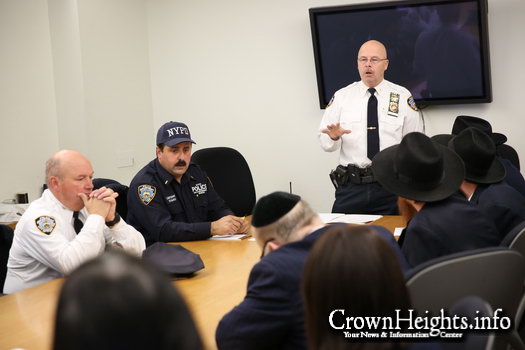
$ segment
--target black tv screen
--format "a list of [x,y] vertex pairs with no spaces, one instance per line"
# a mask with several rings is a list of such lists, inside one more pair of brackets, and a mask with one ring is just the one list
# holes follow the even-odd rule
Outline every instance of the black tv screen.
[[435,104],[487,103],[492,101],[487,22],[487,7],[486,0],[442,0],[438,1],[409,0],[403,1],[380,2],[342,6],[311,8],[309,10],[320,105],[324,109],[336,90],[360,80],[357,68],[357,56],[359,48],[364,42],[374,39],[386,45],[389,62],[388,69],[385,73],[385,78],[410,90],[419,107]]

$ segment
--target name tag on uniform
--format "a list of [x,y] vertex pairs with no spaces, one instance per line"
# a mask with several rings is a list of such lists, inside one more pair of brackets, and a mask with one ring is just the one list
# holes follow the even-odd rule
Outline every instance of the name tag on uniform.
[[175,195],[174,194],[169,196],[168,196],[165,198],[169,204],[170,203],[175,202],[177,199]]
[[399,109],[399,103],[400,95],[396,93],[391,92],[390,95],[389,106],[388,111],[388,115],[395,117],[398,117]]

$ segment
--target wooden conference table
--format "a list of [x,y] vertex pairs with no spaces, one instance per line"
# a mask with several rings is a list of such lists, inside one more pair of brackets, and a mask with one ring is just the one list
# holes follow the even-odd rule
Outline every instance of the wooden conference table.
[[[216,349],[214,333],[221,317],[244,299],[248,277],[252,267],[258,261],[260,254],[260,249],[255,242],[247,239],[239,241],[201,241],[178,243],[200,255],[206,267],[192,278],[174,281],[174,283],[185,297],[193,314],[200,333],[207,349]],[[16,293],[0,297],[0,350],[6,350],[14,348],[23,348],[29,350],[51,350],[54,325],[54,315],[58,295],[64,279],[59,279]],[[402,218],[397,216],[386,216],[372,223],[383,226],[393,232],[395,227],[405,226]]]

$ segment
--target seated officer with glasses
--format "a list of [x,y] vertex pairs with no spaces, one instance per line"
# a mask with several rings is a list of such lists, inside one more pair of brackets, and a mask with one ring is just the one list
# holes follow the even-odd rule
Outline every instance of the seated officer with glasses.
[[[333,225],[324,226],[320,218],[300,196],[282,192],[274,192],[259,199],[255,206],[252,217],[253,234],[262,251],[261,260],[253,267],[248,280],[247,294],[242,302],[222,318],[215,333],[218,349],[306,349],[304,326],[303,304],[300,289],[303,267],[310,249],[318,238]],[[407,269],[408,265],[391,233],[379,226],[369,226],[385,239],[394,250],[403,268]]]
[[385,46],[378,41],[372,40],[364,43],[359,50],[357,62],[361,81],[353,83],[337,91],[326,108],[320,125],[319,136],[321,146],[326,152],[340,151],[339,165],[330,175],[336,190],[332,212],[343,213],[357,213],[391,215],[397,213],[396,196],[384,190],[376,180],[370,166],[374,155],[383,149],[399,143],[406,133],[422,130],[418,109],[408,89],[383,79],[389,63]]

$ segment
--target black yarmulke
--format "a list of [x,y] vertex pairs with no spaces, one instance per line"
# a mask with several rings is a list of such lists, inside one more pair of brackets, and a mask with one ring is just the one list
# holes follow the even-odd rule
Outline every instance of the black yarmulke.
[[251,222],[254,227],[260,227],[268,225],[278,220],[286,214],[301,200],[300,196],[284,192],[278,191],[262,197],[257,201],[252,214],[252,220]]

